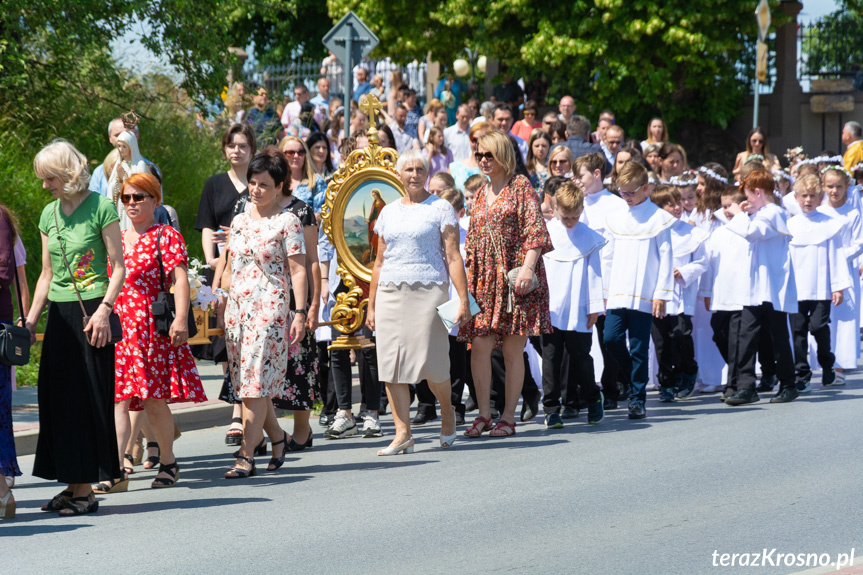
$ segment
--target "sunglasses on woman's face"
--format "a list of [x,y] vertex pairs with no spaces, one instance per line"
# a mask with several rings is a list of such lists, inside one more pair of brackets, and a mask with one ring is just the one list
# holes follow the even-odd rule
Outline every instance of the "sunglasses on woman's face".
[[476,162],[479,163],[484,159],[488,161],[493,161],[494,157],[492,153],[490,152],[485,152],[484,154],[478,153],[474,154]]
[[133,194],[121,194],[121,202],[125,205],[133,202],[136,203],[140,203],[151,197],[149,194],[136,193]]
[[302,150],[285,150],[284,153],[287,157],[293,157],[297,156],[301,157],[305,156],[305,151],[301,149]]

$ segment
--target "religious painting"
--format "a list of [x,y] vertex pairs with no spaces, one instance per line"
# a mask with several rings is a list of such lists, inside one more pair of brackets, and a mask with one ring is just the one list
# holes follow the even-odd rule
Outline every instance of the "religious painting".
[[346,204],[343,222],[343,231],[346,244],[353,257],[364,266],[371,268],[377,255],[378,236],[374,232],[374,227],[381,210],[385,205],[402,197],[402,193],[388,182],[380,180],[369,180],[356,186]]

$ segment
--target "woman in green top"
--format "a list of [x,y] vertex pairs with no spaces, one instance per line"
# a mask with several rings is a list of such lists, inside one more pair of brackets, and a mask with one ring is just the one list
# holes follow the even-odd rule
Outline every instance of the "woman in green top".
[[[90,484],[120,477],[114,420],[114,345],[108,343],[110,335],[109,317],[124,282],[125,272],[118,215],[110,200],[88,189],[89,176],[86,157],[65,140],[55,140],[39,152],[34,160],[34,171],[55,199],[43,209],[39,224],[42,241],[42,267],[26,322],[34,342],[37,323],[45,307],[49,306],[38,379],[39,433],[33,475],[67,484],[67,488],[42,507],[42,511],[58,511],[62,515],[76,515],[97,511],[98,505]],[[76,286],[90,320],[84,326],[84,313],[76,295]],[[108,259],[112,265],[108,278]]]

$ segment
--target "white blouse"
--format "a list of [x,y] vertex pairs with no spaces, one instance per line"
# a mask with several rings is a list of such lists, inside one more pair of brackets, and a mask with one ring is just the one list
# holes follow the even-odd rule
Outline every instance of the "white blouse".
[[373,230],[385,241],[384,263],[380,272],[379,285],[389,284],[419,284],[424,285],[449,283],[449,276],[445,258],[442,234],[447,227],[457,228],[458,224],[454,210],[450,203],[431,194],[427,199],[418,204],[406,205],[399,199],[388,204],[381,210]]

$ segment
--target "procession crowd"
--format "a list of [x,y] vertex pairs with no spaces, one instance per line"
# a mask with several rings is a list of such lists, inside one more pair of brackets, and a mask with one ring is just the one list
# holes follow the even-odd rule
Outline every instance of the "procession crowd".
[[[172,488],[180,477],[170,403],[207,401],[194,359],[220,362],[226,373],[219,398],[235,406],[225,443],[239,448],[225,479],[242,479],[258,474],[255,457],[272,451],[266,470],[280,470],[288,453],[313,448],[312,411],[319,402],[325,439],[382,436],[380,417],[390,408],[396,432],[379,457],[413,452],[412,427],[441,417],[440,447],[450,448],[467,413],[478,411],[462,436],[506,438],[516,434],[516,423],[537,417],[541,400],[545,426],[554,430],[586,410],[587,424],[597,424],[622,401],[631,420],[647,417],[647,391],[655,386],[659,403],[715,392],[728,407],[752,404],[779,385],[770,403],[787,403],[812,390],[813,369],[821,368],[821,385],[840,387],[857,364],[861,321],[863,131],[855,121],[843,126],[844,157],[828,150],[809,160],[800,148],[788,151],[784,169],[759,128],[752,130],[731,171],[715,162],[692,167],[660,117],[649,121],[644,140],[627,136],[609,109],[600,114],[595,132],[569,95],[544,116],[509,77],[486,103],[470,98],[448,77],[423,108],[396,69],[384,82],[358,67],[356,97],[347,105],[331,93],[324,68],[313,99],[303,83],[295,86],[293,100],[274,110],[265,87],[249,85],[253,107],[244,109],[245,84],[230,86],[221,148],[231,168],[206,180],[194,226],[200,233],[209,282],[219,299],[214,319],[226,334],[204,346],[188,346],[194,327],[186,240],[162,190],[160,169],[145,158],[135,114],[113,119],[107,127],[112,151],[91,173],[87,160],[69,141],[57,139],[34,158],[34,173],[53,198],[40,217],[42,269],[32,295],[20,284],[19,319],[13,322],[12,285],[25,276],[15,214],[0,208],[0,321],[24,325],[34,341],[41,314],[48,307],[39,375],[39,435],[33,474],[68,486],[41,509],[69,516],[98,511],[96,495],[126,491],[138,465],[156,471],[151,488]],[[327,324],[337,297],[348,289],[337,272],[338,253],[320,225],[328,182],[352,152],[378,145],[396,150],[404,197],[388,202],[371,192],[365,262],[373,270],[363,334],[377,344],[353,351],[327,348],[335,333]],[[14,478],[19,475],[11,423],[11,367],[1,365],[0,381],[0,518],[15,517]],[[352,362],[357,364],[362,395],[361,413],[352,412]],[[362,96],[372,93],[385,103],[379,124]],[[292,433],[282,430],[275,409],[293,411]]]

